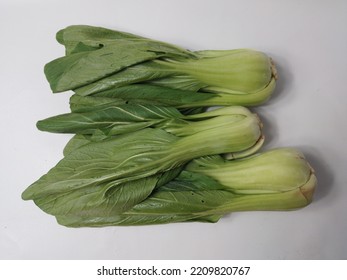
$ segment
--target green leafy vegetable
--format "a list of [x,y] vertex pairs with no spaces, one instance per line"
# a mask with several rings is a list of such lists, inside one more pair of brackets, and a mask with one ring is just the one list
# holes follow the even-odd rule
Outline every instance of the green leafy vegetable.
[[[177,108],[181,111],[186,108],[204,107],[213,106],[227,106],[231,104],[238,105],[252,105],[260,103],[267,98],[267,90],[261,91],[254,95],[248,94],[236,95],[232,95],[224,93],[206,93],[202,92],[196,93],[187,90],[177,89],[155,85],[148,84],[133,84],[102,91],[92,95],[86,96],[81,96],[77,94],[72,95],[70,99],[70,107],[72,112],[81,112],[93,110],[110,105],[135,104],[162,106],[169,106]],[[275,84],[273,81],[269,86],[274,88]]]
[[102,28],[82,25],[83,26],[70,26],[58,32],[57,40],[66,47],[66,56],[53,60],[45,66],[45,73],[53,92],[60,92],[68,90],[73,90],[80,95],[86,96],[107,90],[137,83],[150,83],[166,87],[194,91],[209,92],[221,94],[222,98],[216,98],[223,103],[245,105],[256,105],[268,99],[275,87],[276,71],[271,60],[263,53],[249,49],[229,50],[188,51],[173,45],[129,34]]
[[86,226],[139,225],[192,221],[216,222],[219,218],[228,213],[237,211],[266,210],[289,210],[304,207],[311,202],[316,183],[316,178],[312,169],[300,152],[294,149],[283,148],[272,150],[246,158],[231,161],[225,160],[219,156],[205,157],[192,161],[178,177],[159,187],[145,200],[129,210],[117,215],[108,216],[104,214],[105,208],[95,208],[94,215],[57,215],[58,222],[63,225],[75,227]]
[[161,128],[177,136],[184,136],[193,134],[201,130],[209,129],[223,125],[235,125],[235,123],[248,118],[255,118],[257,117],[244,107],[235,106],[225,107],[197,114],[187,115],[182,115],[179,111],[172,107],[162,107],[150,105],[123,104],[121,105],[106,105],[97,109],[79,113],[71,113],[59,115],[38,121],[37,126],[40,130],[58,133],[90,134],[99,137],[104,134],[103,138],[114,135],[118,135],[135,131],[148,127],[155,128]]
[[[176,135],[158,128],[154,129],[148,128],[99,141],[86,143],[82,140],[83,146],[74,146],[59,163],[46,174],[26,189],[22,195],[23,199],[32,199],[46,211],[50,213],[60,212],[59,205],[65,207],[70,204],[56,202],[65,195],[85,201],[84,193],[91,200],[84,207],[89,209],[95,207],[94,203],[99,203],[98,198],[113,193],[117,193],[117,205],[113,207],[114,211],[122,211],[131,207],[148,196],[157,185],[158,180],[163,181],[161,176],[172,177],[165,172],[172,172],[192,159],[206,155],[233,152],[235,157],[245,156],[249,148],[253,153],[253,146],[259,146],[258,142],[262,135],[259,121],[255,115],[251,114],[248,110],[241,107],[223,108],[205,113],[205,119],[193,123],[184,127],[175,127],[171,129]],[[219,111],[230,113],[223,115]],[[78,207],[69,206],[69,210]],[[208,116],[215,117],[208,120]],[[218,134],[218,141],[214,138]]]
[[[247,49],[190,51],[171,44],[104,28],[75,24],[57,32],[56,40],[65,46],[65,55],[46,64],[44,71],[53,92],[74,91],[70,99],[71,112],[47,118],[36,123],[39,130],[57,133],[70,133],[74,135],[64,148],[64,157],[44,175],[26,189],[22,194],[23,200],[31,200],[46,213],[54,215],[60,224],[71,227],[99,227],[104,226],[161,224],[175,222],[216,222],[225,214],[236,211],[275,210],[291,210],[310,204],[317,181],[314,172],[301,152],[291,148],[276,149],[266,152],[258,153],[264,142],[261,120],[244,106],[259,105],[267,100],[275,89],[277,75],[276,70],[270,58],[264,53]],[[207,108],[212,106],[226,106],[219,108]]]
[[77,94],[72,95],[70,99],[70,107],[72,112],[80,112],[94,110],[94,109],[110,105],[133,104],[151,105],[160,106],[167,106],[179,108],[204,107],[214,105],[228,105],[230,102],[227,95],[223,94],[200,93],[199,94],[189,91],[169,88],[147,84],[132,84],[109,90],[107,90],[88,96],[81,96]]
[[166,121],[167,122],[178,120],[183,117],[175,108],[167,107],[161,107],[150,105],[124,104],[126,105],[111,105],[100,109],[79,113],[71,113],[59,115],[42,120],[37,123],[37,126],[40,130],[59,133],[94,134],[97,131],[103,131],[105,135],[114,135],[126,133],[148,127],[156,127],[165,126]]

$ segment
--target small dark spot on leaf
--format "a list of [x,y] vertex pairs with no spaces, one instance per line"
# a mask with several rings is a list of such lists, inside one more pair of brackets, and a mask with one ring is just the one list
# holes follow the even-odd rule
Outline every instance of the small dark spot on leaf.
[[202,200],[200,201],[203,203],[206,201]]

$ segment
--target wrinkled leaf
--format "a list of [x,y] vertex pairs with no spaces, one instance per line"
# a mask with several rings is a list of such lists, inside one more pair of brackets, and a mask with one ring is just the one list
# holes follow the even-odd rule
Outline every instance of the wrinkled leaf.
[[149,127],[159,127],[163,125],[167,122],[174,121],[179,122],[179,119],[183,117],[175,108],[169,107],[161,107],[150,105],[125,104],[123,105],[111,105],[86,112],[76,113],[71,113],[59,115],[38,121],[37,126],[39,130],[60,133],[91,134],[94,134],[96,130],[101,131],[107,136],[127,133]]
[[56,216],[57,222],[62,225],[69,227],[94,227],[117,226],[133,226],[163,224],[183,222],[203,222],[214,223],[218,221],[223,215],[195,215],[191,214],[187,215],[177,215],[173,214],[169,215],[156,215],[150,216],[145,214],[143,215],[117,215],[110,217],[83,217],[70,215],[64,216]]
[[57,32],[56,37],[57,41],[61,44],[65,46],[66,51],[66,55],[87,50],[95,50],[101,48],[104,41],[123,39],[143,39],[142,37],[128,33],[111,30],[106,28],[90,26],[86,25],[71,25]]
[[120,42],[108,44],[99,49],[95,50],[76,53],[56,59],[46,64],[44,70],[46,77],[49,82],[53,92],[60,92],[77,88],[88,84],[117,72],[127,67],[144,61],[153,59],[162,55],[148,50],[148,45],[146,41],[135,42],[130,45],[127,41],[120,41]]
[[86,217],[102,215],[103,217],[107,217],[121,213],[131,208],[144,200],[152,193],[154,189],[164,184],[173,179],[178,175],[182,168],[177,168],[166,172],[155,174],[155,175],[136,180],[130,180],[127,182],[120,184],[116,184],[113,186],[112,182],[101,183],[87,188],[73,190],[69,192],[65,192],[60,194],[54,194],[45,196],[35,199],[35,204],[47,213],[54,215],[76,215]]
[[75,89],[79,87],[84,86],[118,72],[128,67],[158,58],[164,57],[169,58],[194,57],[193,53],[166,43],[144,38],[126,33],[88,26],[77,26],[69,27],[57,33],[57,40],[66,46],[66,56],[54,60],[46,64],[44,69],[46,77],[49,82],[53,92],[60,92]]
[[65,146],[63,151],[63,155],[65,156],[69,154],[73,151],[91,142],[90,136],[88,135],[77,134],[72,137]]
[[161,130],[145,129],[140,131],[99,142],[92,142],[77,149],[72,151],[47,173],[25,190],[22,195],[23,199],[34,199],[52,194],[59,194],[87,187],[91,187],[108,182],[112,182],[112,186],[156,174],[160,170],[167,169],[170,164],[166,162],[165,157],[170,151],[170,144],[178,138]]
[[[205,176],[200,176],[196,174],[183,171],[180,176],[154,191],[153,194],[144,201],[136,205],[132,209],[121,214],[115,214],[111,216],[105,215],[103,206],[93,208],[95,213],[85,216],[83,214],[70,214],[63,216],[59,214],[57,218],[59,223],[68,226],[93,226],[120,225],[140,225],[192,221],[196,220],[208,222],[216,222],[222,215],[213,213],[215,208],[231,200],[234,195],[227,191],[223,190],[223,186],[220,185],[212,179]],[[209,212],[209,214],[204,213]]]

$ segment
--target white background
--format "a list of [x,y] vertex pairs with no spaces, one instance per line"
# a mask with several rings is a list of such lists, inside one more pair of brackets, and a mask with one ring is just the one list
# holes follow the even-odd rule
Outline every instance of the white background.
[[[0,259],[347,259],[347,172],[346,91],[347,74],[347,2],[343,0],[289,1],[267,0],[263,1],[183,0],[55,1],[38,1],[0,0],[0,132]],[[250,212],[230,214],[215,224],[188,223],[155,226],[70,229],[58,225],[53,217],[44,213],[31,202],[22,201],[20,195],[25,188],[57,163],[62,156],[62,150],[70,136],[39,132],[35,126],[37,120],[68,111],[69,93],[52,94],[43,74],[43,64],[64,54],[63,48],[55,40],[55,32],[71,24],[87,24],[116,29],[176,44],[189,49],[217,49],[254,48],[268,53],[276,62],[279,73],[278,87],[272,99],[265,105],[255,109],[263,120],[267,138],[265,148],[291,146],[302,150],[316,171],[319,182],[312,205],[300,210],[289,212]]]

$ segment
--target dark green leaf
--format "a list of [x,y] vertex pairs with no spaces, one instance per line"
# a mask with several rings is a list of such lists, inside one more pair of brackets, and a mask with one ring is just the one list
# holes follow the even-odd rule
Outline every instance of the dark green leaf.
[[191,214],[187,215],[177,215],[173,214],[169,215],[158,215],[154,216],[142,215],[131,215],[133,216],[119,214],[111,217],[84,217],[69,215],[56,216],[58,223],[65,226],[70,227],[94,227],[117,226],[133,226],[146,225],[163,224],[183,222],[205,222],[214,223],[218,221],[221,217],[221,215],[207,215],[203,216]]
[[141,203],[137,204],[130,210],[123,213],[109,215],[105,215],[105,209],[101,205],[94,208],[94,213],[87,213],[87,215],[75,213],[67,213],[67,215],[57,215],[58,223],[68,226],[76,227],[83,226],[91,226],[95,227],[100,226],[131,225],[161,224],[166,223],[193,221],[216,222],[224,214],[219,212],[214,213],[214,209],[218,209],[218,206],[222,205],[231,200],[235,196],[227,191],[223,190],[223,186],[220,185],[212,179],[206,176],[183,171],[180,176],[161,187],[160,187]]
[[88,84],[110,75],[132,65],[159,57],[161,55],[154,52],[148,51],[148,43],[145,41],[133,42],[130,44],[126,41],[119,41],[119,42],[106,45],[99,49],[92,51],[79,52],[53,60],[45,65],[44,72],[53,92],[60,92],[77,88]]
[[91,142],[90,136],[88,135],[77,134],[70,139],[64,148],[63,152],[64,156],[68,155],[69,154],[73,151]]
[[57,41],[65,46],[66,50],[66,55],[86,50],[93,50],[98,49],[102,47],[104,41],[112,40],[125,39],[138,39],[142,38],[142,37],[128,33],[111,30],[106,28],[90,26],[86,25],[73,25],[65,28],[56,33],[56,37]]
[[119,214],[131,208],[145,199],[151,194],[154,189],[162,185],[175,178],[181,170],[181,168],[178,168],[162,173],[140,179],[127,182],[118,185],[116,184],[113,186],[112,182],[103,183],[86,188],[73,190],[69,192],[65,192],[60,194],[54,194],[45,196],[35,199],[35,203],[45,212],[54,215],[75,215],[87,217],[96,216],[100,216],[107,217]]
[[167,161],[166,158],[170,153],[170,145],[178,138],[159,129],[142,129],[144,130],[98,142],[92,142],[77,149],[72,151],[53,168],[25,190],[22,195],[23,199],[34,199],[52,194],[58,194],[97,185],[108,182],[112,182],[112,186],[119,184],[153,175],[159,172],[172,168],[173,162]]
[[146,104],[163,105],[176,107],[180,108],[191,107],[197,107],[204,106],[204,101],[208,100],[215,97],[215,94],[201,93],[177,89],[170,88],[147,84],[133,84],[100,92],[95,94],[89,97],[102,98],[120,98],[124,100],[136,102],[140,104]]
[[76,89],[94,82],[111,75],[131,66],[158,58],[170,58],[195,57],[194,53],[188,51],[170,44],[140,37],[134,35],[91,26],[72,26],[57,32],[57,40],[66,46],[66,56],[54,60],[45,65],[45,74],[53,92],[59,92]]
[[104,106],[105,108],[99,108],[87,112],[75,113],[71,113],[59,115],[42,120],[37,123],[38,130],[60,133],[93,134],[97,131],[102,131],[105,136],[116,135],[127,133],[148,127],[160,127],[166,122],[171,122],[178,121],[183,117],[175,108],[169,107],[161,107],[150,105],[125,104],[117,106],[115,105]]
[[86,96],[94,94],[99,92],[132,84],[144,82],[155,79],[166,77],[172,74],[170,71],[163,71],[159,65],[152,65],[151,61],[147,61],[140,64],[136,64],[121,71],[103,78],[99,80],[85,85],[75,89],[74,90],[75,93],[82,96]]

